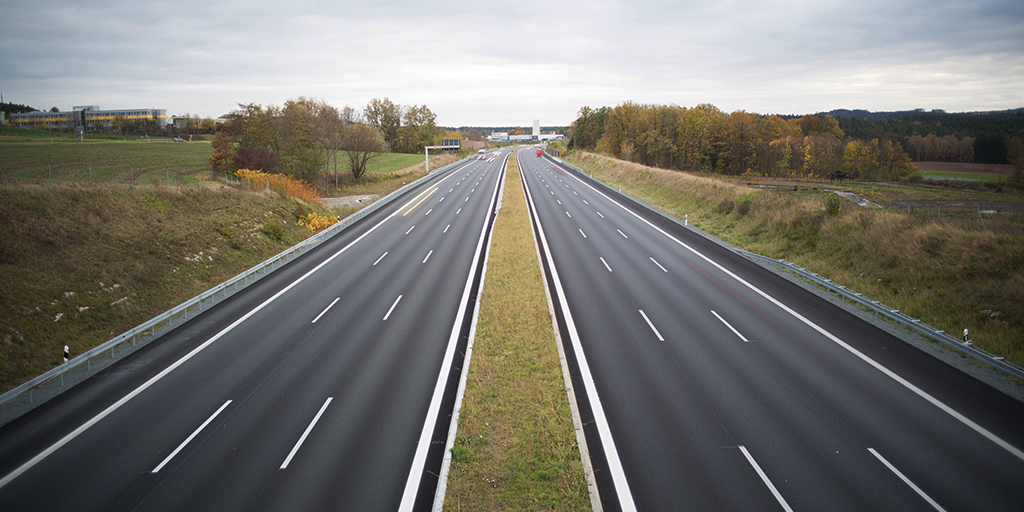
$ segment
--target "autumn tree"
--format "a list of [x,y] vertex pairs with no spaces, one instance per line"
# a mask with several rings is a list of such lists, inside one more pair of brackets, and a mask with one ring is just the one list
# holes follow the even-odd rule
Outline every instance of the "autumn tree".
[[382,131],[374,125],[361,123],[352,123],[344,126],[341,131],[341,146],[349,159],[351,172],[355,179],[362,177],[366,170],[367,163],[381,154],[389,150]]
[[401,126],[402,116],[401,106],[394,103],[387,98],[381,99],[373,98],[364,109],[364,117],[366,122],[376,127],[381,133],[388,146],[394,148],[400,146],[399,135],[399,130]]

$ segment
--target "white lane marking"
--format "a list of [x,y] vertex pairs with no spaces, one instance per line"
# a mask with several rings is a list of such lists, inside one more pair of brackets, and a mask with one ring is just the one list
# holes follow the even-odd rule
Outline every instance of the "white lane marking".
[[[471,191],[471,193],[475,192],[475,188],[472,188]],[[467,199],[468,201],[468,198]]]
[[574,195],[577,195],[578,197],[578,193],[574,190],[573,191]]
[[747,449],[743,445],[739,445],[738,447],[756,471],[762,480],[770,490],[786,512],[794,512],[788,504],[761,468],[753,458]]
[[735,334],[744,342],[749,342],[749,340],[745,337],[729,323],[724,319],[716,312],[713,310],[710,312],[716,317]]
[[599,258],[609,272],[613,272],[612,270],[606,261],[603,257],[599,257]]
[[386,314],[383,318],[383,321],[386,321],[392,313],[395,308],[401,299],[402,299],[403,295],[399,295],[391,306]]
[[461,211],[462,208],[459,208],[456,213],[457,216]]
[[449,194],[450,193],[455,189],[453,188],[449,190]]
[[427,254],[422,263],[426,263],[433,251],[434,250],[430,250]]
[[425,216],[432,212],[432,209],[428,209],[428,210],[425,214]]
[[313,319],[311,323],[315,323],[330,309],[340,300],[340,297],[337,298],[333,300],[322,312]]
[[579,231],[584,238],[588,238],[587,237],[584,232],[583,232],[581,228],[580,230],[578,227]]
[[333,397],[328,397],[326,401],[315,416],[311,422],[307,427],[282,464],[279,469],[283,470],[286,469],[292,459],[299,449],[326,409],[333,399]]
[[388,253],[386,250],[372,265],[372,266],[376,266]]
[[0,480],[0,489],[4,486],[74,439],[82,433],[115,411],[130,400],[147,389],[239,325],[300,283],[375,230],[397,213],[399,209],[378,223],[337,252],[306,273],[203,343],[147,381],[58,441],[16,469]]
[[468,202],[469,196],[467,196],[465,200],[464,201],[464,202]]
[[648,258],[653,262],[663,271],[667,273],[668,271],[658,262],[652,257]]
[[938,511],[945,512],[945,509],[942,507],[930,497],[901,472],[885,459],[882,455],[872,448],[868,448],[868,450],[904,482],[933,507]]
[[594,415],[594,419],[609,467],[608,470],[611,475],[621,510],[629,512],[635,511],[636,507],[611,433],[609,424],[598,394],[593,376],[590,370],[573,317],[569,308],[563,288],[540,220],[528,185],[524,179],[526,195],[532,218],[536,219],[536,225],[543,249],[544,258],[548,263],[556,293],[580,372],[584,387]]
[[571,218],[571,214],[567,211],[565,212],[569,218]]
[[602,218],[606,218],[598,211],[596,213]]
[[643,310],[638,310],[651,329],[652,329],[660,341],[665,341],[661,334],[648,317]]
[[590,203],[585,200],[582,201],[587,205],[590,205],[588,204]]
[[842,348],[897,382],[904,387],[1018,458],[1024,461],[1024,451],[1012,445],[975,422],[900,376],[831,333],[798,313],[770,295],[744,280],[718,263],[666,232],[649,221],[577,177],[573,176],[583,184],[662,234],[718,269],[755,293],[759,295]]
[[450,224],[449,223],[443,231],[443,233],[446,233],[449,228],[450,228]]
[[444,200],[445,196],[442,196],[439,200],[438,202],[442,202]]
[[232,402],[232,400],[228,400],[219,408],[188,437],[157,466],[150,472],[156,474],[191,441],[210,423]]
[[[407,215],[417,208],[420,204],[432,195],[437,191],[436,185],[434,185],[434,186],[430,188],[424,196],[414,205],[407,210],[402,216],[406,216]],[[401,211],[402,208],[401,208],[397,211]],[[408,202],[407,205],[409,204]]]
[[[432,396],[422,430],[416,445],[416,450],[398,510],[402,512],[411,512],[425,468],[427,453],[431,445],[431,438],[440,410],[440,404],[452,366],[455,350],[469,302],[473,279],[476,274],[489,223],[485,219],[482,225],[476,248],[456,317]],[[505,178],[503,174],[496,182],[487,210],[492,212]],[[508,158],[508,153],[501,164],[503,171]]]
[[559,205],[563,204],[559,201],[561,200],[556,199],[556,201]]
[[628,236],[624,233],[621,230],[617,229],[617,232],[625,238],[628,239]]

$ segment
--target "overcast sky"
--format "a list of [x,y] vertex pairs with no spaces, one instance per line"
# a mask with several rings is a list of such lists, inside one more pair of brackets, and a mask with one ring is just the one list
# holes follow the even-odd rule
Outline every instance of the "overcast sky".
[[951,112],[1024,108],[1024,0],[859,0],[689,1],[629,0],[466,2],[418,0],[308,1],[0,0],[0,89],[4,100],[44,109],[96,104],[103,108],[163,107],[170,116],[188,113],[217,118],[242,103],[280,104],[300,96],[320,98],[339,108],[349,104],[360,111],[370,99],[387,97],[401,105],[428,105],[442,126],[530,126],[536,118],[545,126],[570,124],[581,107],[614,106],[626,101],[687,106],[710,102],[724,111],[803,114],[840,108],[878,110],[943,109]]

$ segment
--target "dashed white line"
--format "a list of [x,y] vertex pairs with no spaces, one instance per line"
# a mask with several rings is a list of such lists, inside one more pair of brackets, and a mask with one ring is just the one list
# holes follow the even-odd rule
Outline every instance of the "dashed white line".
[[745,342],[749,342],[749,340],[745,337],[729,323],[721,317],[718,313],[711,309],[711,313],[715,316],[735,334],[742,340]]
[[650,260],[656,264],[661,270],[667,273],[668,272],[667,269],[666,269],[652,257],[650,257]]
[[606,218],[598,211],[596,213],[602,218]]
[[660,341],[665,341],[660,333],[651,321],[647,316],[643,310],[639,310],[640,313],[649,326],[654,332]]
[[599,258],[609,272],[613,272],[609,265],[604,259],[603,257],[599,257]]
[[425,214],[425,216],[432,212],[432,209],[428,209],[428,210]]
[[339,298],[337,298],[333,301],[318,315],[313,319],[311,323],[315,323],[330,309],[340,300],[340,296]]
[[738,447],[756,471],[762,480],[767,486],[780,504],[786,512],[794,512],[788,504],[757,463],[753,458],[749,452],[743,445],[739,445]]
[[889,462],[880,454],[872,448],[867,449],[905,483],[934,508],[938,511],[945,512],[945,509],[942,507],[930,497]]
[[333,399],[333,397],[328,397],[326,401],[303,433],[280,467],[281,470],[286,469],[292,459],[299,449],[326,409]]
[[229,405],[233,400],[228,400],[218,409],[172,452],[156,467],[150,473],[157,473],[191,441]]
[[429,258],[433,251],[434,250],[430,250],[427,254],[422,263],[426,263],[426,262]]
[[394,302],[386,314],[383,318],[383,321],[386,321],[392,313],[395,308],[401,299],[402,299],[403,295],[399,295]]
[[590,203],[585,200],[582,201],[587,205],[590,205],[588,204]]
[[[389,252],[384,252],[373,264],[372,266],[376,266],[388,253]],[[405,233],[408,234],[408,233],[409,232]]]
[[557,200],[556,198],[556,200],[560,206],[562,203],[559,201],[561,200]]
[[625,238],[628,239],[628,236],[624,233],[621,230],[617,229],[617,232]]
[[443,231],[443,233],[446,233],[449,228],[450,228],[450,224],[449,223]]
[[571,214],[567,211],[565,212],[569,218],[571,218]]
[[415,225],[411,227],[410,227],[408,231],[405,233],[406,235],[410,233],[415,227]]
[[584,232],[583,232],[581,228],[580,230],[578,227],[579,231],[584,238],[588,238],[587,237]]
[[462,208],[459,208],[456,213],[457,216],[461,211]]

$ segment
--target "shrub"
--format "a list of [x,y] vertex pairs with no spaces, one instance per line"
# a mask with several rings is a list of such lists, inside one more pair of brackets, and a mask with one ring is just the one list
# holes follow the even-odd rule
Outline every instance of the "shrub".
[[842,209],[842,199],[838,195],[834,194],[828,194],[824,199],[825,210],[827,215],[832,216],[836,216],[840,214]]
[[746,215],[749,213],[752,206],[752,198],[748,196],[740,199],[736,201],[736,211],[741,215]]

